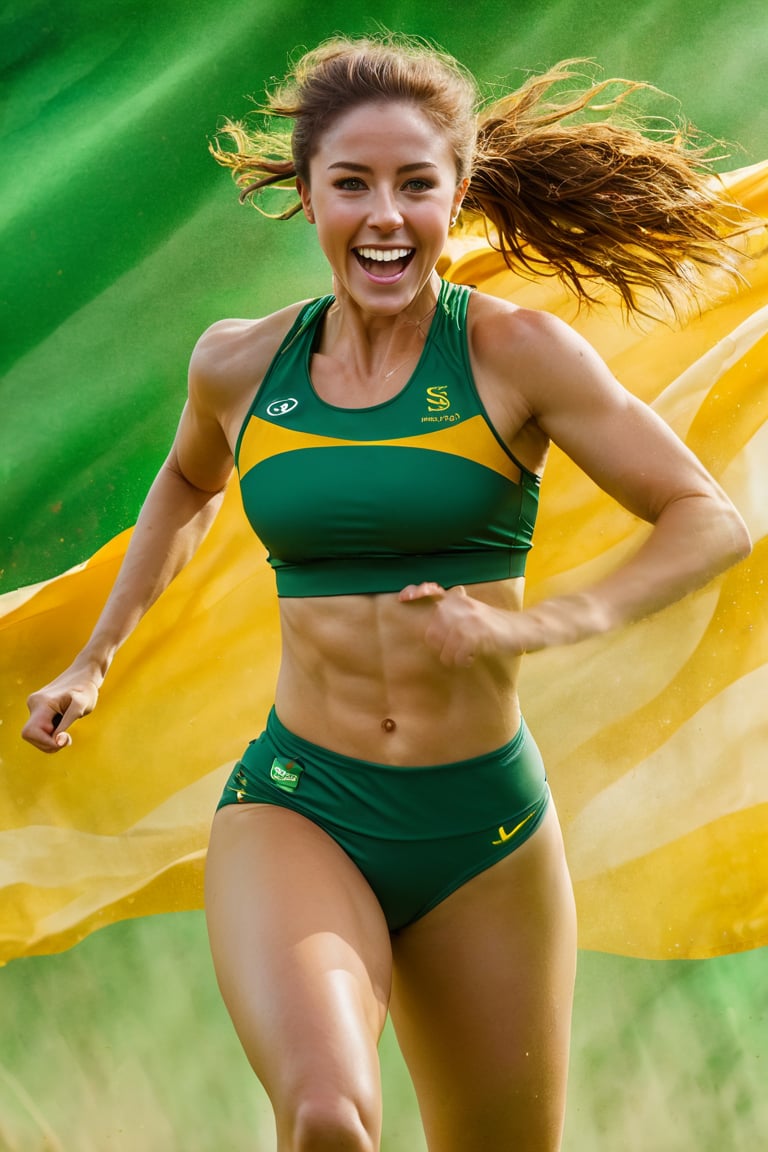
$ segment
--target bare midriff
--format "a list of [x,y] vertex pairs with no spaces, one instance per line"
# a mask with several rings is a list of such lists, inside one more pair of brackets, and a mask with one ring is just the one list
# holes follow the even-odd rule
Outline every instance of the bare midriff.
[[[506,744],[519,729],[520,715],[516,689],[519,658],[478,656],[468,668],[445,667],[434,650],[423,639],[434,604],[428,600],[400,602],[396,593],[281,599],[282,659],[276,695],[276,711],[283,724],[298,736],[346,756],[390,765],[417,766],[447,763],[479,756]],[[520,611],[524,580],[511,580],[467,586],[467,594],[498,608]]]

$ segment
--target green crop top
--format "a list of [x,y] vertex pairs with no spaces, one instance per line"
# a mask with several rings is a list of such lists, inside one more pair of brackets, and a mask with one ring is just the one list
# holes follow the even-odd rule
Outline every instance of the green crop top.
[[522,576],[538,509],[539,477],[519,464],[503,444],[491,424],[474,385],[467,346],[466,313],[471,289],[442,281],[436,310],[418,365],[404,388],[387,402],[371,407],[350,409],[333,406],[316,395],[308,370],[331,295],[304,306],[273,360],[241,429],[235,455],[244,508],[276,574],[278,596],[289,597],[394,592],[413,582],[434,581],[446,587]]

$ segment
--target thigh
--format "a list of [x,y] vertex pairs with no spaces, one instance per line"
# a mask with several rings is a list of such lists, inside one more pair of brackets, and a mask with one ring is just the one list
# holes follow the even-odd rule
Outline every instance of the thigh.
[[257,804],[225,807],[215,816],[206,871],[206,907],[212,953],[221,991],[246,1054],[272,1100],[281,1143],[300,1109],[330,1110],[346,1102],[358,1111],[370,1133],[379,1130],[381,1109],[377,1044],[386,1016],[391,977],[391,950],[388,930],[376,899],[356,866],[331,838],[300,814],[277,806]]
[[430,1152],[482,1152],[499,1147],[536,1152],[555,1152],[560,1147],[565,1099],[576,947],[574,902],[553,803],[539,828],[519,849],[461,887],[432,911],[393,938],[394,976],[391,1008],[396,1031],[417,1092]]

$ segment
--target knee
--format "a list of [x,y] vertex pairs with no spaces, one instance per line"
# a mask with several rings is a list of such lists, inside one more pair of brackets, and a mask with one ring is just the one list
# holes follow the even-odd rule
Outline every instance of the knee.
[[347,1098],[314,1095],[307,1098],[297,1107],[292,1124],[292,1136],[287,1145],[291,1152],[376,1152],[379,1146],[378,1123],[371,1117],[366,1118],[353,1100]]

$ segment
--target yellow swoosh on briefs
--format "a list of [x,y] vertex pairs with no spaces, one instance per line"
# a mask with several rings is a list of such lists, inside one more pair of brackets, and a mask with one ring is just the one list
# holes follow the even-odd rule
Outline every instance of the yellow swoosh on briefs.
[[505,833],[503,825],[498,828],[500,839],[492,842],[495,845],[501,845],[513,838],[517,832],[535,816],[535,811],[529,814],[513,828],[511,832]]

